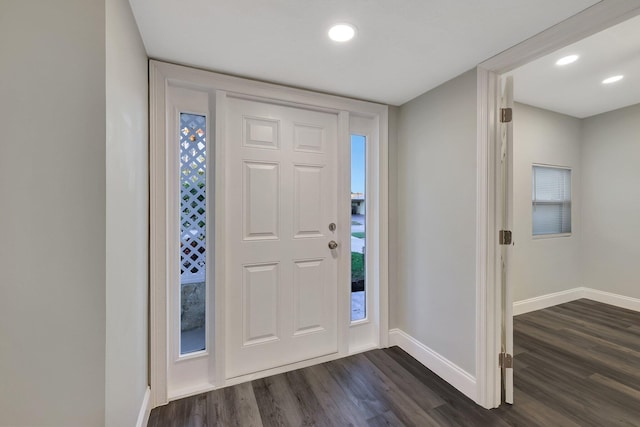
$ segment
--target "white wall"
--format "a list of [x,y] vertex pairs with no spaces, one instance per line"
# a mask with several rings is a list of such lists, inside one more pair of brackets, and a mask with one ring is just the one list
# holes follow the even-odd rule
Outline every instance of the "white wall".
[[[581,120],[573,117],[552,112],[523,104],[515,104],[514,109],[513,166],[514,210],[513,239],[515,243],[510,261],[510,282],[513,288],[514,302],[582,286],[580,263],[582,236],[580,188],[582,188],[580,160]],[[533,239],[532,234],[532,163],[539,163],[572,168],[572,233],[570,237],[539,238]]]
[[0,5],[0,217],[0,426],[98,426],[104,424],[105,329],[105,0],[71,0],[47,1],[1,0]]
[[133,426],[136,422],[148,383],[148,339],[148,197],[148,62],[144,47],[127,0],[106,0],[106,7],[106,374],[105,378],[106,404],[106,426]]
[[584,286],[633,298],[640,298],[640,104],[592,117],[583,120],[583,132],[582,162],[584,174],[583,185],[583,203],[584,245],[583,256]]
[[395,166],[397,175],[397,247],[391,247],[397,259],[397,283],[391,283],[391,327],[400,329],[471,374],[475,375],[476,281],[475,275],[476,209],[476,102],[477,82],[476,71],[472,70],[405,104],[399,109],[397,159]]

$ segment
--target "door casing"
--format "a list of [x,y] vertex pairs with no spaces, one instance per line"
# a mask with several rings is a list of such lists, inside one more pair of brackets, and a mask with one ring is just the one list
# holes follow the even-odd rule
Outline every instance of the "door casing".
[[[346,356],[352,352],[388,346],[388,107],[383,105],[244,79],[152,60],[149,65],[150,81],[150,358],[151,406],[156,407],[175,399],[246,381]],[[214,238],[214,264],[213,291],[206,300],[213,312],[209,343],[213,343],[212,354],[208,357],[209,377],[197,384],[169,394],[167,374],[170,361],[168,350],[170,328],[169,321],[171,275],[168,268],[177,252],[170,242],[171,230],[167,193],[169,175],[165,148],[168,135],[167,110],[169,106],[167,96],[170,86],[210,94],[209,110],[218,122],[211,119],[210,138],[215,134],[214,141],[223,141],[225,136],[224,121],[226,93],[239,94],[246,99],[266,100],[295,107],[306,107],[338,114],[339,144],[343,147],[350,145],[349,116],[370,119],[375,126],[375,135],[369,148],[370,161],[373,172],[369,184],[376,201],[372,214],[371,238],[368,245],[377,266],[368,282],[377,295],[373,309],[377,335],[371,345],[361,345],[356,349],[350,348],[349,286],[341,286],[340,299],[344,299],[338,321],[344,330],[339,339],[337,354],[322,357],[227,380],[225,376],[224,344],[225,340],[225,285],[227,275],[225,269],[225,246],[224,209],[216,210]],[[214,185],[207,188],[214,189],[215,206],[224,206],[225,194],[225,163],[218,160],[225,158],[223,144],[214,144]],[[340,163],[342,190],[349,190],[348,166]],[[347,218],[350,211],[350,197],[344,196],[338,202],[338,208]],[[339,268],[341,281],[349,277],[348,267],[344,262]]]

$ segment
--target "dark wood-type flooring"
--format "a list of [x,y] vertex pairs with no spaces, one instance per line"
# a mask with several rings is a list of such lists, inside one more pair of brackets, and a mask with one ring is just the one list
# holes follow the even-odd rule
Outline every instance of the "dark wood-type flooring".
[[640,426],[640,313],[586,300],[581,300],[515,317],[515,405],[492,410],[482,409],[397,347],[369,352],[176,401],[152,411],[148,426],[349,426]]

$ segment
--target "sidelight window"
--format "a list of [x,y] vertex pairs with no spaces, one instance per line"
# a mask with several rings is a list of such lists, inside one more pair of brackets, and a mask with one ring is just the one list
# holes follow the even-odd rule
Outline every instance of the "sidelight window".
[[366,316],[366,209],[366,137],[359,135],[351,135],[351,261],[351,321],[363,320]]
[[180,118],[180,259],[180,354],[182,355],[204,350],[206,345],[206,258],[207,254],[206,235],[206,116],[181,112]]

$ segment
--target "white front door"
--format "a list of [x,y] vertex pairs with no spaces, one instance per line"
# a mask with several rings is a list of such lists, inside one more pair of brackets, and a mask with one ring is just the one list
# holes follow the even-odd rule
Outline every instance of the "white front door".
[[338,116],[334,114],[227,96],[225,121],[226,191],[226,244],[227,248],[225,378],[231,378],[338,352],[338,260],[343,248],[329,249],[329,243],[338,240],[337,232],[329,225],[338,221],[337,203],[338,197],[337,160]]

